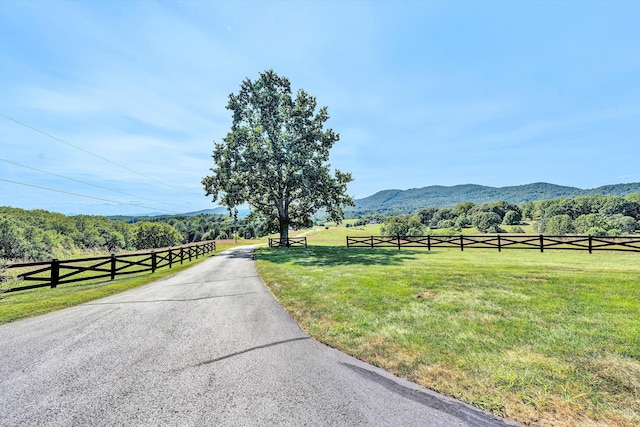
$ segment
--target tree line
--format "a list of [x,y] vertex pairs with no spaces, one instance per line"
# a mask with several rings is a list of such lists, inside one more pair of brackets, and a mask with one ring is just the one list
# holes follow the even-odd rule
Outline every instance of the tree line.
[[520,226],[530,221],[534,223],[538,233],[551,235],[580,234],[598,236],[614,236],[634,233],[640,226],[640,193],[633,193],[624,197],[618,196],[592,195],[569,198],[560,198],[522,203],[517,205],[502,201],[479,205],[469,202],[461,203],[452,208],[442,208],[428,207],[419,209],[411,215],[384,217],[369,215],[360,219],[382,223],[381,231],[384,236],[413,236],[424,235],[431,229],[447,229],[460,232],[463,228],[475,227],[481,233],[506,233],[504,226],[511,226],[511,232],[524,232]]
[[246,238],[252,238],[261,235],[264,228],[259,224],[250,223],[245,220],[234,220],[225,215],[205,214],[189,217],[182,215],[150,217],[122,217],[116,221],[104,216],[86,215],[69,216],[44,210],[27,210],[9,207],[0,207],[0,259],[44,260],[54,258],[68,258],[79,252],[88,250],[110,252],[115,252],[165,247],[200,241],[231,238],[235,235]]

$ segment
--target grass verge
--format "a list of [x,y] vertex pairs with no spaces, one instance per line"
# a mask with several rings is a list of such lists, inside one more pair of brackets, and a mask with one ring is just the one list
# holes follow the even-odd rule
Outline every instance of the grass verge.
[[258,269],[273,293],[307,332],[319,340],[403,377],[525,425],[556,426],[591,425],[640,426],[640,255],[636,253],[588,253],[563,251],[554,252],[470,250],[463,252],[453,250],[427,251],[387,249],[347,249],[343,247],[311,246],[307,250],[260,249],[256,251]]

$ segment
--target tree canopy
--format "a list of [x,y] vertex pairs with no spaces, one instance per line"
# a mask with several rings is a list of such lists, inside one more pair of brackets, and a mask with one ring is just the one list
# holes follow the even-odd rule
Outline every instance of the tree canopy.
[[260,74],[256,81],[244,79],[237,94],[230,94],[227,107],[233,114],[231,130],[221,143],[215,143],[213,158],[215,165],[211,170],[213,174],[202,179],[206,195],[213,195],[213,201],[219,200],[232,213],[237,214],[237,207],[245,203],[252,207],[252,216],[263,219],[267,232],[279,232],[281,238],[288,238],[288,227],[307,227],[312,225],[312,215],[321,209],[325,209],[329,220],[339,222],[343,219],[343,207],[354,203],[346,193],[346,186],[352,179],[351,174],[336,170],[332,176],[329,162],[329,151],[339,139],[339,135],[331,129],[324,129],[324,124],[329,118],[327,107],[317,108],[316,98],[301,89],[292,97],[291,85],[287,78],[278,76],[272,69]]

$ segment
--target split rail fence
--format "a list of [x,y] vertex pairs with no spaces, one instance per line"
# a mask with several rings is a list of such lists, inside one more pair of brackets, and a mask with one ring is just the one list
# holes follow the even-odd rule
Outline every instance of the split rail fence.
[[269,248],[282,247],[307,247],[307,237],[291,237],[289,238],[269,238]]
[[549,250],[582,250],[590,252],[606,250],[611,251],[623,251],[640,252],[640,237],[563,236],[533,235],[469,235],[447,236],[410,236],[402,237],[380,236],[346,236],[347,248],[356,248],[395,247],[425,248],[429,250],[433,248],[458,248],[462,251],[468,248],[491,248],[499,250],[506,249],[530,249],[542,251]]
[[6,265],[5,269],[8,274],[12,269],[18,273],[14,275],[0,276],[0,282],[12,280],[12,284],[18,284],[5,290],[5,292],[19,291],[43,287],[55,288],[59,285],[77,282],[108,278],[112,281],[118,276],[146,272],[153,272],[162,267],[171,267],[175,264],[181,264],[185,261],[191,261],[212,252],[217,248],[214,240],[154,251],[97,257],[68,260],[55,260],[44,262],[20,263]]

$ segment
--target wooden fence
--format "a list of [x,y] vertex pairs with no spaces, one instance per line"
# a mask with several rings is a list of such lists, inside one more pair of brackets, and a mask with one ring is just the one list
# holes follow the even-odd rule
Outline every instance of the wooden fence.
[[499,250],[506,249],[532,249],[541,251],[548,250],[584,250],[589,252],[605,250],[614,251],[625,251],[640,252],[640,237],[568,236],[524,235],[469,235],[447,236],[411,236],[401,237],[379,236],[366,236],[362,237],[350,236],[346,238],[347,248],[366,247],[372,248],[379,247],[414,247],[430,249],[439,247],[458,248],[462,251],[468,248],[491,248]]
[[289,238],[269,238],[269,248],[280,247],[307,247],[307,237],[291,237]]
[[56,288],[58,285],[104,278],[112,280],[117,276],[146,272],[155,272],[157,268],[167,267],[171,268],[175,264],[196,259],[216,250],[215,241],[205,241],[156,251],[118,255],[112,254],[108,256],[69,260],[55,260],[44,262],[21,263],[6,265],[7,272],[14,270],[18,272],[16,275],[0,276],[0,282],[14,279],[19,286],[12,286],[4,292],[18,291],[43,287]]

